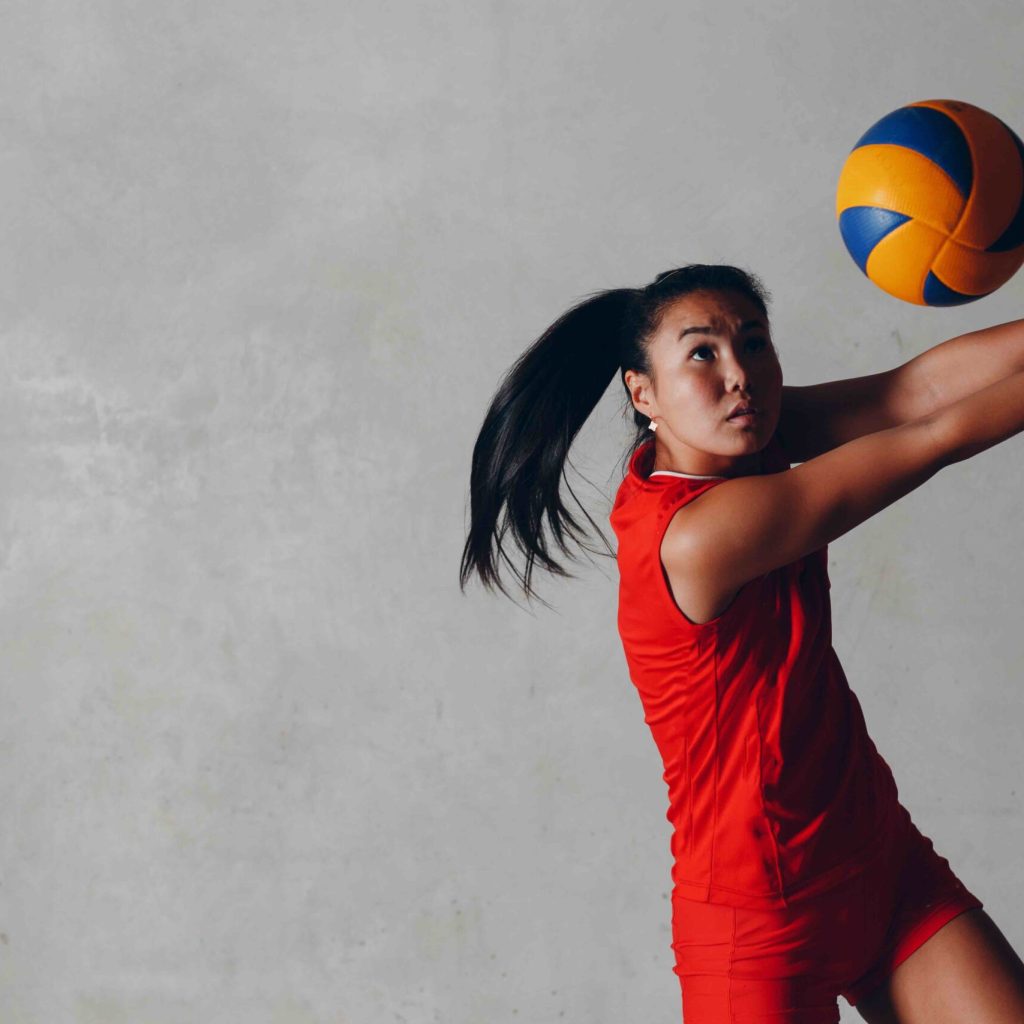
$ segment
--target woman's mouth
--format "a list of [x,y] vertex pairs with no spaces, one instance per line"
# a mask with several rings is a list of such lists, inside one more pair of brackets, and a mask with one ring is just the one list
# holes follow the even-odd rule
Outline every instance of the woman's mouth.
[[750,405],[740,406],[726,418],[730,421],[745,424],[753,423],[761,415],[760,410]]

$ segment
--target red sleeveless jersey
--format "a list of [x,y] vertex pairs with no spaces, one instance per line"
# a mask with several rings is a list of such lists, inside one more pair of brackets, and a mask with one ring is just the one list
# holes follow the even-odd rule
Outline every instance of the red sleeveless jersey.
[[[832,644],[827,546],[744,584],[725,612],[705,624],[692,623],[676,605],[660,559],[660,542],[676,510],[725,479],[652,473],[654,438],[634,451],[609,518],[618,540],[619,595],[618,626],[630,674],[664,764],[672,837],[674,892],[687,898],[751,908],[775,909],[838,884],[866,867],[877,833],[888,826],[899,800],[890,768],[869,738],[860,704],[850,688]],[[764,450],[764,472],[789,471],[790,463],[776,436]]]

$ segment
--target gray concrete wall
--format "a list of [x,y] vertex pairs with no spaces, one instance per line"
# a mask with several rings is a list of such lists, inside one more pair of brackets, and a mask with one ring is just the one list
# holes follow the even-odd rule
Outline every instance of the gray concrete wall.
[[[842,247],[832,213],[836,176],[855,138],[883,113],[913,100],[949,96],[982,105],[1024,131],[1019,75],[1024,21],[1018,2],[821,4],[808,2],[423,4],[70,2],[4,4],[0,60],[0,361],[0,1019],[8,1024],[607,1024],[678,1021],[680,1000],[669,948],[669,838],[660,766],[615,633],[615,565],[606,560],[570,582],[541,582],[552,611],[457,589],[471,446],[500,373],[554,318],[587,291],[642,282],[681,261],[737,261],[765,277],[788,383],[805,383],[885,369],[956,333],[1021,316],[1021,281],[968,308],[928,311],[893,300],[865,281]],[[1013,440],[943,474],[832,546],[836,646],[907,806],[1020,950],[1024,945],[1022,670],[1021,447]],[[580,438],[574,460],[595,486],[582,492],[604,523],[629,430],[610,391]]]

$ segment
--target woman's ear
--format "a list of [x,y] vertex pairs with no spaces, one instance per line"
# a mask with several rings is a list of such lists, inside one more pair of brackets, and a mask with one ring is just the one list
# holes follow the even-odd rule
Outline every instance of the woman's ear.
[[653,390],[648,375],[630,370],[624,374],[624,380],[633,405],[636,410],[652,419],[657,415],[657,404],[653,397]]

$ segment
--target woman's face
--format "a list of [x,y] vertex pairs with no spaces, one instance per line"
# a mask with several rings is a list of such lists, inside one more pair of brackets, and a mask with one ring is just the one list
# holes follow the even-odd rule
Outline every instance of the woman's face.
[[[699,291],[676,299],[664,312],[659,327],[650,340],[648,352],[655,372],[653,383],[646,375],[628,371],[625,379],[635,406],[658,424],[655,467],[703,475],[736,476],[758,471],[760,452],[776,429],[781,409],[782,373],[764,313],[740,291]],[[754,416],[729,419],[731,413],[741,404],[754,406]]]

